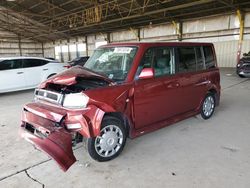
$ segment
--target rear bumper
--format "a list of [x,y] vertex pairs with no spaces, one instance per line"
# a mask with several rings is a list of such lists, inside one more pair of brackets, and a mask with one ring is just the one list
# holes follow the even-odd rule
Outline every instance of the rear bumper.
[[[22,117],[21,128],[20,133],[22,137],[39,148],[46,153],[57,162],[60,167],[65,171],[76,161],[75,157],[72,150],[72,132],[78,132],[87,138],[92,137],[99,135],[100,131],[101,122],[104,114],[104,112],[95,106],[90,106],[86,109],[75,111],[66,110],[66,109],[45,104],[41,103],[30,103],[25,105],[22,113]],[[67,130],[66,127],[67,124],[80,124],[82,128],[74,130]]]

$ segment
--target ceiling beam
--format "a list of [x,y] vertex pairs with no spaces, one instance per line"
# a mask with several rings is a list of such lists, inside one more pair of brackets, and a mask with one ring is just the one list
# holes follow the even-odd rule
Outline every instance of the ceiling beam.
[[69,12],[67,10],[53,3],[53,1],[50,2],[49,0],[38,0],[41,2],[47,5],[48,6],[48,10],[45,10],[41,12],[41,14],[51,11],[55,9],[57,9],[64,12]]
[[233,3],[234,2],[230,2],[227,0],[218,0],[219,2],[223,4],[228,6],[228,7],[236,10],[236,8]]
[[[143,16],[143,17],[147,16],[164,12],[170,11],[177,10],[185,8],[188,8],[196,5],[200,5],[208,3],[214,2],[214,0],[197,0],[199,1],[189,2],[191,3],[186,3],[170,7],[160,9],[156,10],[149,11],[144,13],[143,15],[139,14],[136,14],[121,18],[117,18],[100,22],[99,23],[95,23],[87,25],[84,25],[76,28],[80,29],[89,28],[89,27],[98,26],[100,24],[106,24],[123,21],[126,20],[135,19]],[[71,30],[73,29],[67,29],[62,32],[66,32]],[[58,30],[59,30],[63,29],[59,27]]]

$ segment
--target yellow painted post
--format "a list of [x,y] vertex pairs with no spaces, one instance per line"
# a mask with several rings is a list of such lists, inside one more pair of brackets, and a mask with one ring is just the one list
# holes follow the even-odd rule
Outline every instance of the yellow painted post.
[[239,38],[238,45],[237,60],[237,64],[239,63],[241,55],[242,45],[244,33],[244,15],[242,11],[238,9],[237,12],[237,16],[239,20],[240,25],[240,29]]
[[134,35],[139,42],[140,40],[140,30],[138,30],[140,29],[136,30],[131,27],[130,26],[130,30]]
[[178,41],[182,41],[182,24],[183,23],[179,22],[172,21],[172,24],[174,27],[175,28],[178,39]]

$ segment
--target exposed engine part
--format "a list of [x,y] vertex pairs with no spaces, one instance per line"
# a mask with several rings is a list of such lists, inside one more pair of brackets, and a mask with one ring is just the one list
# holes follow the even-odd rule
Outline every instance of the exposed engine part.
[[83,141],[83,136],[77,132],[73,133],[72,134],[72,145],[73,147],[77,145],[79,143]]
[[47,84],[46,88],[45,89],[52,91],[61,93],[66,94],[73,93],[77,93],[91,89],[96,88],[103,87],[108,85],[110,84],[106,81],[98,78],[84,78],[78,77],[76,80],[76,84],[67,86],[63,85],[56,84],[52,83]]

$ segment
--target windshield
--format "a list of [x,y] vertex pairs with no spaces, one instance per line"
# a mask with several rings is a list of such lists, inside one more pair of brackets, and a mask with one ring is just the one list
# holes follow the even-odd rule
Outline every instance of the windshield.
[[118,47],[109,47],[99,48],[94,51],[94,53],[86,63],[84,66],[86,68],[103,75],[115,81],[123,81],[126,79],[128,72],[130,69],[137,50],[137,48],[135,47],[122,47],[116,46]]

